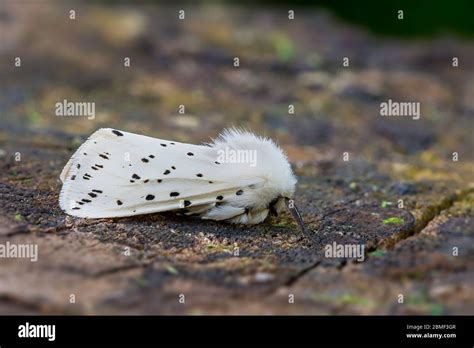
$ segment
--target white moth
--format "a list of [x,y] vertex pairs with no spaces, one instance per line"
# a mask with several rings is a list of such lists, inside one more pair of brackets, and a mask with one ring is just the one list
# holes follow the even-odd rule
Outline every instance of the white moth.
[[259,137],[249,132],[234,129],[226,130],[210,144],[195,145],[159,139],[107,128],[98,130],[85,141],[74,154],[63,169],[60,178],[63,184],[59,199],[60,206],[67,214],[85,218],[101,218],[122,217],[167,211],[199,216],[203,219],[219,220],[244,224],[256,224],[264,221],[270,212],[277,215],[287,204],[304,232],[303,222],[291,198],[295,190],[296,180],[286,156],[271,139]]

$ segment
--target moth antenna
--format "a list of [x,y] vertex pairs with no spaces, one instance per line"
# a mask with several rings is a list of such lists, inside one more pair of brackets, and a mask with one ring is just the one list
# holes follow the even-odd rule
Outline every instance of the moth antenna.
[[309,242],[314,242],[314,240],[312,236],[308,231],[303,220],[300,212],[296,205],[295,206],[294,201],[290,200],[289,198],[285,198],[286,203],[287,207],[290,211],[293,217],[296,221],[300,227],[303,234]]

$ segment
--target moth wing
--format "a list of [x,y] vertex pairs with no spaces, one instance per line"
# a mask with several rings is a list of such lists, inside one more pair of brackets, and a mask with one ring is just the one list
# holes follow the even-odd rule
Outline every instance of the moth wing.
[[74,154],[63,169],[60,177],[63,183],[59,201],[62,209],[67,213],[74,216],[90,218],[122,217],[187,208],[191,212],[205,209],[234,196],[241,186],[238,180],[232,180],[232,176],[225,167],[216,161],[216,152],[212,147],[188,144],[163,140],[107,128],[98,130],[85,141]]

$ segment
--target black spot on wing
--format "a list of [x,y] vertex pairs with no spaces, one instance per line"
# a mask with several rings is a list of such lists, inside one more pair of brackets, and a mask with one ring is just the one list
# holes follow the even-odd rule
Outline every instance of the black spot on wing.
[[153,195],[149,194],[144,198],[149,201],[154,199],[156,197]]
[[104,166],[100,164],[94,164],[91,168],[95,170],[99,170],[100,167],[100,169],[104,168]]
[[118,136],[124,136],[124,134],[117,130],[114,130],[111,132]]
[[170,195],[170,197],[175,197],[179,196],[179,192],[171,192]]

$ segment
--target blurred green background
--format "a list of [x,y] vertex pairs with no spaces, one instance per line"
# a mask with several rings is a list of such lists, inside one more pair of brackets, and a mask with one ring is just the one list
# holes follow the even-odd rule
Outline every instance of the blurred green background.
[[[402,1],[398,0],[370,1],[358,1],[342,0],[336,1],[316,0],[314,1],[302,1],[301,4],[320,6],[328,8],[342,18],[350,22],[367,27],[372,31],[381,34],[411,37],[416,36],[429,36],[449,32],[471,37],[474,33],[474,1],[468,0],[455,0],[451,1],[435,0]],[[397,16],[399,10],[403,10],[404,18],[401,22]]]

